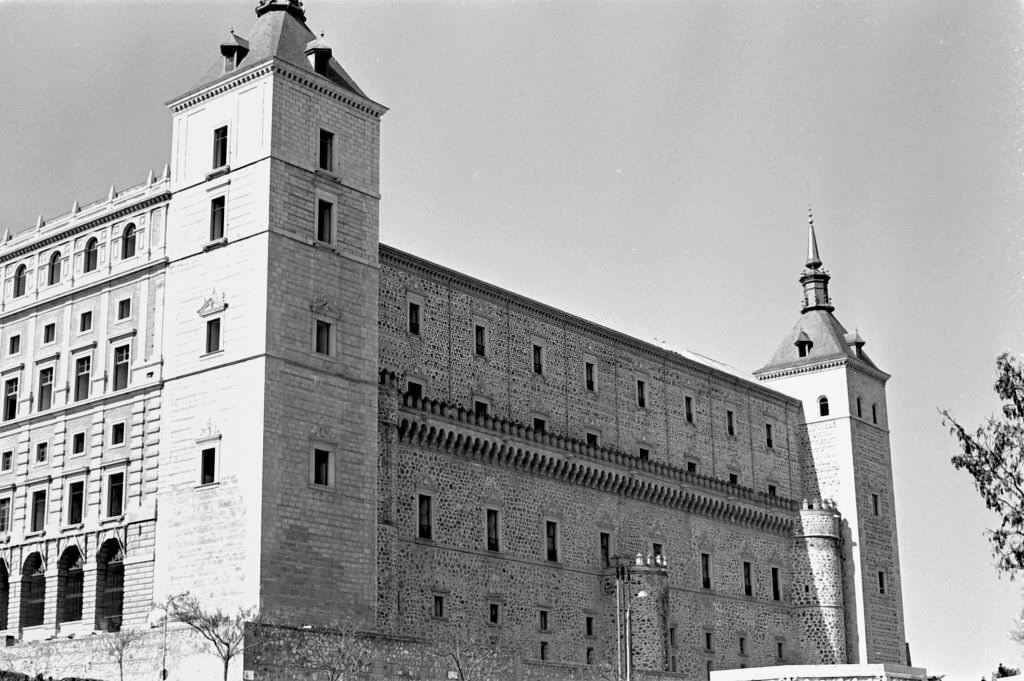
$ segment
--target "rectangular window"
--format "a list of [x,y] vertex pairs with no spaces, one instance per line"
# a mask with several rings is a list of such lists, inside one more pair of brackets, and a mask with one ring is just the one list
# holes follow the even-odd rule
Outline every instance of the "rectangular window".
[[711,579],[711,555],[707,553],[701,553],[701,585],[703,589],[710,589],[712,584]]
[[123,422],[113,424],[111,431],[111,445],[123,445],[125,442],[125,423]]
[[727,410],[727,433],[731,436],[735,434],[734,421],[734,412],[731,410]]
[[768,487],[768,495],[772,497],[778,496],[777,495],[777,486],[773,484],[769,484]]
[[872,501],[872,505],[873,515],[878,516],[880,513],[879,494],[871,494]]
[[639,457],[641,461],[648,461],[650,456],[650,452],[648,448],[641,447],[639,450]]
[[12,469],[13,461],[13,451],[4,451],[0,456],[0,471],[9,471]]
[[747,597],[752,595],[752,563],[745,561],[743,563],[743,577],[744,593]]
[[591,447],[599,447],[599,439],[597,433],[586,433],[586,439],[587,445]]
[[652,543],[652,556],[656,558],[663,556],[663,545],[660,543]]
[[746,641],[745,637],[741,636],[739,638],[739,655],[746,655],[746,644],[745,646]]
[[312,481],[314,485],[331,486],[330,473],[330,451],[323,449],[315,448],[313,452],[312,473]]
[[87,311],[80,314],[80,318],[79,331],[84,332],[91,330],[92,326],[92,311]]
[[83,518],[84,502],[84,481],[76,481],[69,484],[68,489],[68,500],[67,523],[70,525],[76,525],[81,523]]
[[738,483],[738,474],[733,473],[729,473],[729,484],[733,485],[737,485]]
[[590,665],[594,664],[594,647],[586,647],[586,664]]
[[585,616],[585,635],[588,637],[594,637],[594,616]]
[[329,201],[323,199],[319,199],[317,205],[317,241],[322,243],[329,244],[333,243],[333,211],[334,205]]
[[18,388],[18,378],[12,378],[5,381],[3,415],[3,420],[10,420],[15,418],[17,414]]
[[707,632],[707,630],[704,634],[705,648],[706,651],[713,651],[713,639],[712,632]]
[[212,168],[218,168],[227,165],[228,139],[228,126],[222,126],[217,128],[213,132],[213,151]]
[[319,168],[324,170],[333,171],[334,167],[333,155],[334,141],[334,134],[326,130],[320,129],[319,134],[319,155],[318,162]]
[[495,509],[486,509],[486,546],[487,550],[496,552],[500,550],[499,535],[499,512]]
[[685,419],[687,423],[693,423],[693,398],[687,395],[684,399]]
[[481,418],[488,416],[488,404],[483,401],[478,400],[474,402],[474,413],[476,417]]
[[72,454],[82,454],[85,450],[85,432],[77,432],[72,437]]
[[602,567],[610,567],[610,533],[605,532],[601,532],[599,536],[600,558]]
[[540,641],[540,649],[539,653],[541,661],[547,660],[548,656],[548,641]]
[[52,405],[54,369],[51,367],[40,370],[39,377],[38,410],[42,411],[50,409]]
[[75,401],[83,400],[89,397],[89,389],[91,369],[91,357],[81,357],[76,360],[75,369]]
[[886,576],[884,571],[878,571],[878,594],[886,594]]
[[44,443],[38,443],[36,447],[36,451],[35,462],[40,463],[46,462],[48,458],[48,443],[42,442]]
[[590,362],[585,362],[585,386],[588,391],[595,391],[595,369],[594,364]]
[[780,572],[778,567],[772,567],[771,570],[772,594],[772,600],[778,601],[781,600],[780,583]]
[[640,408],[646,408],[646,397],[645,382],[642,380],[637,380],[636,385],[636,392],[637,406]]
[[129,381],[129,371],[130,349],[130,345],[122,345],[115,348],[114,355],[113,390],[115,391],[127,389]]
[[331,323],[317,319],[315,325],[315,353],[329,356],[331,353]]
[[439,595],[434,595],[433,600],[433,617],[437,619],[445,619],[445,600],[443,596]]
[[696,473],[697,471],[697,463],[692,461],[688,461],[687,464],[687,472],[690,473]]
[[216,241],[224,238],[224,203],[225,199],[222,195],[210,200],[210,241]]
[[784,655],[784,647],[783,642],[777,640],[776,645],[776,656],[780,661]]
[[773,448],[772,425],[765,423],[765,439],[767,448]]
[[497,603],[490,603],[488,610],[488,623],[491,625],[496,625],[500,624],[500,605]]
[[207,320],[206,326],[205,351],[207,354],[217,352],[221,350],[221,320],[218,318]]
[[543,373],[543,347],[535,343],[532,347],[533,369],[534,373],[539,375]]
[[422,539],[432,539],[432,519],[431,514],[432,497],[421,493],[418,497],[418,537]]
[[475,353],[478,356],[485,356],[486,352],[486,328],[481,325],[475,325],[474,331]]
[[542,631],[549,631],[549,612],[543,609],[539,611],[539,629]]
[[408,307],[408,330],[410,334],[416,335],[420,335],[420,305],[417,303],[409,302]]
[[406,393],[415,400],[421,400],[423,396],[423,385],[414,381],[408,381]]
[[117,318],[119,320],[125,320],[131,317],[132,302],[130,298],[120,300],[118,303]]
[[111,473],[107,478],[107,518],[115,518],[124,513],[124,473]]
[[547,561],[558,562],[558,543],[557,522],[553,521],[546,521],[545,525],[546,547],[546,557]]
[[214,446],[209,448],[205,448],[201,451],[200,472],[200,485],[212,484],[216,481],[217,465],[217,450]]
[[51,343],[55,341],[55,323],[49,323],[44,325],[43,332],[43,344]]
[[19,354],[20,350],[20,334],[14,334],[9,339],[8,354],[13,355]]
[[10,532],[11,518],[11,497],[0,499],[0,532],[5,533]]
[[670,647],[677,647],[676,631],[676,627],[673,626],[669,628],[669,643]]
[[534,417],[533,422],[533,429],[535,433],[544,434],[546,431],[546,421],[542,418]]
[[877,406],[876,404],[872,404],[872,421],[875,425],[876,424],[878,423],[877,414]]
[[46,492],[44,489],[33,492],[31,500],[31,511],[30,532],[36,532],[42,531],[45,527],[46,513]]

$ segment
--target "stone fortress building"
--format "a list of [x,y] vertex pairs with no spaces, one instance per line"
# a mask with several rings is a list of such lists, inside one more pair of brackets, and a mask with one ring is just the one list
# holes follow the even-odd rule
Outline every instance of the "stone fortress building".
[[161,175],[6,239],[0,248],[3,288],[0,298],[0,628],[28,651],[35,641],[145,625],[153,601],[187,590],[225,608],[258,604],[264,618],[284,624],[326,626],[352,613],[379,636],[427,639],[455,630],[512,638],[536,678],[552,678],[615,656],[622,624],[614,590],[618,567],[632,612],[633,670],[699,680],[711,670],[791,665],[907,663],[883,373],[835,317],[813,229],[802,275],[804,303],[794,328],[753,380],[699,357],[671,352],[379,243],[379,105],[367,96],[308,27],[298,0],[260,0],[252,29],[210,50],[215,65],[196,88],[172,100],[172,159]]

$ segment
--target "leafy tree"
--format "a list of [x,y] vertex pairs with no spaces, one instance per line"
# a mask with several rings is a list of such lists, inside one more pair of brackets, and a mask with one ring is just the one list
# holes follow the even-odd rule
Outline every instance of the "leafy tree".
[[988,508],[996,512],[1001,518],[1000,528],[989,532],[998,568],[1013,577],[1024,568],[1024,363],[1019,359],[1005,353],[999,356],[996,363],[998,375],[993,388],[1002,402],[1002,418],[990,417],[972,433],[956,421],[947,409],[942,411],[943,421],[958,442],[961,452],[950,459],[956,470],[966,470],[974,479],[976,488]]
[[173,617],[190,627],[208,642],[216,655],[221,659],[223,667],[223,680],[227,681],[230,661],[242,652],[244,645],[246,623],[256,621],[256,608],[241,608],[231,614],[220,610],[207,610],[195,596],[187,592],[171,600],[171,613]]
[[144,637],[144,633],[140,630],[128,628],[123,628],[118,631],[108,635],[104,642],[105,648],[108,654],[115,659],[118,665],[120,681],[124,681],[124,663],[128,650],[139,640]]

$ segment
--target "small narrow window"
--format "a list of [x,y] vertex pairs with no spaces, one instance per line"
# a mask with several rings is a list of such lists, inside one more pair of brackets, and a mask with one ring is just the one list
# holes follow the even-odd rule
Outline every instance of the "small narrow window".
[[586,647],[586,664],[590,665],[594,665],[594,656],[595,652],[593,647]]
[[873,403],[871,408],[872,412],[872,421],[875,425],[876,424],[878,423],[877,412],[877,405]]
[[98,266],[98,240],[94,237],[87,241],[83,254],[83,272],[87,273],[96,270]]
[[55,334],[56,328],[55,323],[49,323],[43,326],[43,344],[53,343],[55,340]]
[[84,502],[84,481],[76,481],[69,484],[68,489],[69,496],[67,522],[70,525],[76,525],[81,523],[83,518]]
[[333,153],[334,145],[334,134],[326,130],[320,129],[319,134],[319,168],[328,171],[333,171],[334,167]]
[[879,495],[874,493],[871,495],[872,507],[873,515],[878,516],[880,515]]
[[432,539],[432,511],[431,507],[432,503],[432,497],[421,493],[418,497],[418,537],[422,539]]
[[48,443],[44,442],[42,443],[38,443],[36,447],[36,455],[35,459],[36,463],[43,463],[47,461],[48,457]]
[[747,561],[743,561],[743,576],[744,594],[747,596],[752,596],[753,592],[752,583],[752,564]]
[[13,284],[13,297],[17,298],[24,295],[26,291],[27,273],[27,268],[24,264],[18,266],[15,272]]
[[687,464],[687,472],[690,473],[696,473],[697,471],[697,463],[692,461],[688,461]]
[[61,255],[59,251],[53,253],[49,260],[48,285],[54,285],[60,282],[61,276]]
[[540,641],[540,649],[539,653],[540,657],[540,660],[544,661],[548,659],[548,645],[549,645],[547,641]]
[[134,257],[136,253],[136,227],[133,223],[129,223],[122,232],[121,243],[121,259],[124,260]]
[[733,410],[727,410],[726,415],[727,419],[727,434],[731,436],[735,435],[734,414]]
[[610,567],[610,533],[606,532],[601,532],[599,536],[600,558],[602,567]]
[[676,629],[675,625],[669,628],[669,643],[670,647],[677,647]]
[[131,318],[132,304],[131,298],[121,299],[118,303],[117,318],[119,320],[125,320]]
[[539,375],[543,374],[543,349],[541,345],[533,344],[532,348],[533,366],[533,372]]
[[410,334],[416,335],[420,335],[420,304],[413,302],[409,302],[408,307],[408,330]]
[[548,561],[554,562],[558,562],[558,531],[557,522],[553,521],[546,521],[545,525],[546,545],[546,557]]
[[10,532],[11,522],[11,501],[10,497],[0,499],[0,532],[5,533]]
[[10,337],[9,340],[8,354],[12,355],[16,355],[20,353],[20,334],[15,334]]
[[707,553],[701,553],[701,585],[703,589],[710,589],[712,585],[711,564],[711,555]]
[[92,326],[92,311],[86,311],[81,313],[80,317],[79,332],[85,332],[91,330]]
[[878,594],[886,594],[886,575],[884,571],[878,571]]
[[650,449],[642,447],[639,450],[639,459],[642,461],[648,461],[650,457]]
[[773,440],[772,425],[769,423],[765,423],[765,438],[766,448],[773,449]]
[[594,616],[585,616],[585,635],[588,637],[594,637]]
[[543,609],[539,611],[539,629],[542,631],[549,631],[549,612]]
[[114,355],[113,390],[116,391],[126,389],[129,383],[130,345],[122,345],[115,348]]
[[319,199],[317,206],[317,241],[322,243],[329,244],[333,243],[333,211],[334,205],[330,201]]
[[50,367],[40,370],[39,375],[38,400],[38,411],[44,411],[50,409],[52,404],[54,373],[54,369]]
[[595,391],[595,369],[594,364],[590,362],[585,362],[585,385],[587,391]]
[[827,397],[823,396],[818,398],[819,415],[824,417],[829,415],[829,402]]
[[740,636],[738,641],[739,643],[739,654],[742,656],[746,655],[746,640],[744,636]]
[[0,455],[0,471],[10,471],[12,467],[13,463],[13,451],[8,450],[3,452]]
[[707,632],[707,630],[704,634],[705,650],[708,651],[713,651],[713,637],[712,632]]
[[81,357],[76,360],[75,369],[75,401],[87,399],[89,395],[91,368],[91,357]]
[[738,480],[738,474],[733,473],[729,473],[729,484],[732,485],[737,485],[739,481]]
[[32,493],[30,532],[38,532],[43,530],[45,526],[46,514],[46,490],[39,490]]
[[693,399],[689,396],[685,396],[684,399],[685,419],[687,423],[693,423],[694,418],[693,413]]
[[535,433],[542,434],[546,433],[546,420],[538,417],[533,417],[533,429]]
[[331,455],[329,451],[324,449],[316,448],[313,450],[312,471],[312,481],[314,485],[327,486],[331,486],[331,468],[330,463]]
[[85,450],[85,432],[79,432],[72,435],[72,454],[82,454]]
[[228,126],[222,126],[215,129],[213,133],[213,149],[212,168],[218,168],[227,165],[228,139]]
[[663,556],[663,545],[660,543],[652,543],[652,556],[656,558]]
[[640,408],[646,408],[646,395],[645,382],[642,380],[637,380],[636,385],[636,392],[637,406]]
[[111,445],[123,445],[125,442],[125,434],[126,426],[124,422],[114,423],[111,429]]
[[478,356],[486,356],[486,328],[481,325],[475,325],[474,331],[475,353]]
[[3,418],[5,421],[14,419],[17,414],[18,390],[18,378],[12,378],[5,381],[4,395]]
[[599,447],[599,442],[598,435],[595,433],[586,433],[586,440],[588,447]]
[[776,657],[781,661],[784,656],[784,644],[780,641],[776,641]]
[[862,417],[862,401],[861,397],[858,396],[856,399],[856,405],[857,415],[859,418]]
[[206,328],[205,351],[207,354],[217,352],[221,350],[221,320],[217,318],[206,321]]
[[117,517],[123,515],[124,499],[124,472],[119,472],[108,475],[107,504],[107,517]]
[[216,482],[217,464],[217,450],[215,447],[203,448],[201,452],[200,473],[200,485],[207,485]]
[[317,319],[315,325],[315,352],[324,355],[331,355],[331,347],[332,325],[328,322]]
[[771,573],[772,595],[772,600],[777,601],[781,600],[780,579],[780,571],[778,567],[771,567]]
[[433,617],[437,619],[445,619],[445,600],[443,596],[439,595],[434,595],[433,600]]
[[499,511],[495,509],[486,509],[486,547],[488,551],[496,552],[500,550],[499,533]]
[[500,624],[500,605],[497,603],[490,603],[488,610],[488,623],[495,626]]
[[773,484],[769,484],[767,490],[769,496],[773,497],[777,496],[777,486]]
[[481,418],[488,416],[489,409],[487,402],[479,400],[474,401],[474,413],[476,417]]
[[209,235],[209,241],[216,241],[224,238],[225,232],[225,210],[226,200],[224,196],[219,196],[211,200]]

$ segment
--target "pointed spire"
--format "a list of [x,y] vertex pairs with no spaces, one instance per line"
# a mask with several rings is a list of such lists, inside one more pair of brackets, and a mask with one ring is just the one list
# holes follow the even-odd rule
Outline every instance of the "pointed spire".
[[810,205],[808,208],[808,247],[806,267],[810,269],[819,269],[822,264],[819,253],[815,233],[813,215]]

